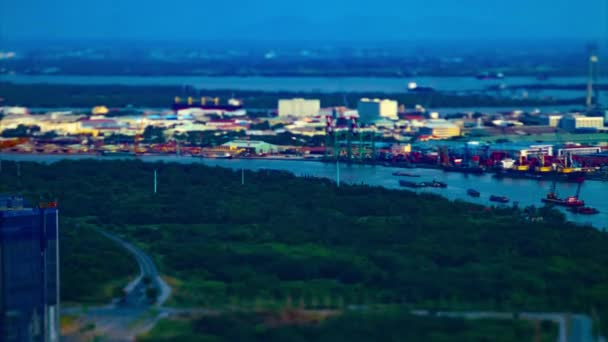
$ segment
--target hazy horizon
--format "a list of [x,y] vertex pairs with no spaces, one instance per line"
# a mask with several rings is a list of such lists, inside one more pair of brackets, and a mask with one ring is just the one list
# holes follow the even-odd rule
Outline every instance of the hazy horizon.
[[584,2],[574,2],[570,0],[539,0],[535,1],[517,0],[489,5],[484,0],[466,0],[455,3],[449,0],[433,0],[410,3],[394,0],[376,0],[372,5],[364,0],[332,1],[311,0],[294,7],[294,3],[275,0],[250,1],[236,0],[229,2],[202,2],[191,0],[178,0],[168,3],[156,0],[123,2],[114,0],[89,4],[74,0],[59,0],[52,2],[41,0],[5,0],[0,3],[0,40],[10,41],[54,39],[59,41],[82,40],[161,41],[195,41],[226,40],[268,42],[293,41],[341,41],[358,42],[438,40],[492,41],[524,40],[528,41],[565,39],[578,41],[601,40],[608,37],[608,2],[603,0],[588,0]]

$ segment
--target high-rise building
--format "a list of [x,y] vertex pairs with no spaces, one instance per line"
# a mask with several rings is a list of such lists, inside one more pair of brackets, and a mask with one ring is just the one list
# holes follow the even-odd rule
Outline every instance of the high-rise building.
[[54,202],[31,206],[20,196],[0,196],[0,341],[15,342],[58,342],[60,337],[59,324],[59,268],[58,209]]

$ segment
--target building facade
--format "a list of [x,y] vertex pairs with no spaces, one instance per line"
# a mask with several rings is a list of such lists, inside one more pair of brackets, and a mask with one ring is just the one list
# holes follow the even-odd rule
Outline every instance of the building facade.
[[21,197],[7,196],[0,196],[0,341],[13,342],[58,342],[60,338],[59,311],[59,256],[58,233],[58,210],[54,202],[36,207],[29,206]]
[[385,99],[372,99],[364,98],[359,101],[357,108],[360,122],[365,123],[371,123],[377,120],[382,119],[398,120],[398,105],[397,101]]
[[311,99],[296,98],[292,99],[280,99],[278,103],[278,115],[283,116],[306,117],[315,116],[319,115],[320,109],[320,100],[316,99]]
[[278,152],[279,146],[267,143],[263,141],[251,140],[233,140],[222,145],[230,148],[231,149],[244,149],[252,153],[259,154],[271,153]]
[[569,131],[573,131],[579,129],[602,129],[604,126],[604,117],[593,117],[578,115],[573,116],[567,116],[562,118],[560,122],[560,126],[564,129]]
[[419,128],[419,133],[423,135],[428,135],[438,139],[446,139],[459,136],[461,135],[461,130],[459,126],[448,121],[438,119],[440,120],[428,120],[423,126]]

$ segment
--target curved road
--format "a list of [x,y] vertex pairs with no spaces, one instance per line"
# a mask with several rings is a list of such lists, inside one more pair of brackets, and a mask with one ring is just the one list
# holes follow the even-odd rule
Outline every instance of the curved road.
[[114,234],[98,229],[98,232],[120,245],[131,253],[135,257],[140,269],[140,275],[125,287],[125,296],[123,301],[121,301],[121,305],[128,306],[147,306],[147,299],[145,295],[146,284],[144,282],[145,277],[151,281],[151,285],[157,289],[158,295],[154,304],[158,307],[162,306],[171,294],[171,289],[160,276],[156,267],[151,257],[137,247]]
[[[171,294],[171,289],[160,276],[152,258],[139,248],[116,235],[96,228],[99,233],[115,242],[131,253],[138,263],[140,271],[139,275],[125,287],[125,294],[123,298],[115,301],[108,305],[88,308],[82,307],[64,308],[61,313],[68,314],[75,314],[81,321],[95,323],[94,335],[102,335],[104,341],[121,342],[134,341],[136,336],[150,330],[160,319],[167,316],[166,312],[159,310]],[[146,295],[146,289],[150,286],[156,288],[158,295],[155,302],[151,304]],[[62,336],[62,341],[79,341],[84,337],[77,332],[72,336]]]

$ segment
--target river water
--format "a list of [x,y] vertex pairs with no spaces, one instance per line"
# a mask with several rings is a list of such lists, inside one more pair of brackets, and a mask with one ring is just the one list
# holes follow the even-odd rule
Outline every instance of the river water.
[[[497,195],[506,196],[524,206],[531,205],[542,206],[541,198],[545,196],[552,186],[552,181],[539,181],[524,179],[505,179],[497,180],[488,175],[469,175],[432,169],[408,169],[408,172],[419,174],[421,178],[410,178],[416,181],[429,181],[436,180],[446,182],[449,186],[443,189],[427,188],[415,191],[421,191],[435,193],[453,200],[458,199],[485,205],[490,204],[489,195]],[[290,171],[299,176],[311,176],[324,177],[332,179],[336,179],[336,164],[332,164],[310,161],[245,159],[207,159],[171,156],[148,156],[141,159],[147,162],[156,162],[201,163],[206,165],[248,170],[271,169]],[[581,224],[589,224],[601,229],[608,229],[608,182],[594,181],[590,180],[583,182],[581,190],[581,198],[590,206],[597,208],[601,212],[596,215],[576,215],[564,210],[569,220]],[[358,184],[362,183],[394,189],[400,188],[397,180],[406,178],[392,176],[393,172],[401,169],[380,166],[340,164],[341,182]],[[7,160],[53,162],[63,159],[76,159],[91,158],[107,160],[115,159],[111,157],[45,155],[28,155],[0,154],[0,159]],[[564,196],[573,195],[576,191],[577,184],[567,183],[557,183],[558,196]],[[475,199],[465,194],[469,188],[473,188],[481,192],[481,197]],[[162,188],[162,181],[158,186]],[[162,168],[158,171],[162,173]]]
[[[502,85],[511,86],[530,84],[557,84],[561,85],[576,84],[586,84],[586,77],[558,77],[545,80],[539,80],[533,77],[510,77],[500,80],[479,80],[474,77],[437,77],[423,76],[385,77],[241,77],[167,76],[80,76],[58,75],[18,75],[0,75],[0,81],[6,81],[25,84],[40,83],[61,84],[98,85],[188,85],[203,89],[253,90],[275,92],[280,91],[303,92],[376,92],[397,93],[407,91],[407,84],[414,81],[420,86],[435,88],[440,91],[453,92],[481,91],[490,86]],[[534,98],[549,96],[556,98],[580,98],[585,96],[585,91],[559,90],[540,90],[528,92],[527,96]],[[512,92],[506,91],[501,95],[524,98],[524,90],[517,90]]]

